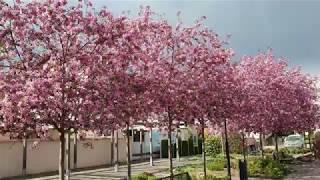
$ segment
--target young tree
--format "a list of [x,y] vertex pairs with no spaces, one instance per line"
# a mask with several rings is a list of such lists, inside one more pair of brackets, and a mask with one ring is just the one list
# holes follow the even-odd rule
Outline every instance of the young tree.
[[[68,6],[66,0],[48,0],[43,2],[33,1],[29,3],[22,3],[17,0],[13,6],[0,5],[1,10],[0,29],[1,41],[4,51],[0,56],[1,64],[8,69],[3,69],[6,79],[12,79],[9,81],[5,81],[2,86],[6,96],[2,102],[2,112],[4,115],[3,123],[6,130],[13,134],[17,133],[22,134],[24,129],[17,131],[16,127],[30,125],[39,133],[45,133],[48,128],[52,127],[60,132],[60,168],[59,166],[60,179],[64,179],[64,165],[65,133],[82,128],[87,128],[90,123],[90,119],[83,115],[91,114],[91,117],[95,117],[87,107],[94,107],[94,103],[92,100],[92,90],[87,88],[92,80],[88,78],[90,73],[92,62],[101,57],[96,50],[97,46],[109,40],[99,34],[106,26],[104,21],[98,19],[111,15],[102,11],[95,16],[90,9],[84,14],[83,7],[91,5],[81,2],[76,6]],[[14,118],[24,113],[23,118]],[[16,94],[10,93],[17,90]],[[19,110],[15,110],[17,105]]]
[[[292,69],[288,68],[287,64],[283,58],[277,58],[273,56],[271,50],[266,53],[261,53],[255,56],[249,56],[243,57],[238,67],[238,74],[242,81],[242,87],[247,91],[245,92],[249,95],[246,100],[247,106],[251,106],[250,112],[246,114],[242,114],[247,120],[242,122],[241,127],[261,133],[271,133],[277,135],[294,131],[304,131],[313,127],[318,118],[317,113],[318,106],[315,103],[317,97],[315,83],[314,79],[309,76],[304,74],[298,69]],[[276,149],[278,152],[277,141],[276,143]]]
[[[230,89],[233,82],[231,82],[233,74],[231,65],[230,65],[229,61],[232,55],[231,49],[223,48],[224,42],[220,42],[217,38],[217,35],[211,32],[210,36],[203,36],[204,42],[211,41],[211,47],[205,46],[206,43],[199,44],[195,48],[193,56],[195,65],[188,71],[189,77],[189,84],[186,99],[188,106],[186,110],[186,119],[190,122],[196,122],[201,130],[202,140],[205,141],[204,130],[206,126],[210,126],[221,125],[221,121],[217,119],[216,111],[220,109],[230,109],[234,106],[231,106],[225,102],[221,104],[218,102],[223,100],[223,93],[230,93]],[[204,176],[206,179],[206,162],[205,145],[203,142],[203,149]]]
[[[160,37],[161,25],[162,22],[151,18],[152,13],[149,7],[141,9],[137,17],[130,19],[124,16],[116,20],[115,18],[109,21],[115,21],[115,25],[112,30],[116,33],[113,37],[113,41],[102,45],[100,52],[105,58],[95,62],[94,81],[93,85],[102,104],[104,111],[101,111],[100,120],[94,123],[95,129],[104,129],[110,127],[110,119],[115,122],[112,124],[125,129],[127,140],[127,153],[128,173],[127,178],[131,180],[130,140],[129,129],[134,123],[146,120],[152,111],[150,90],[151,78],[149,77],[150,67],[154,64],[153,62],[157,57],[158,48],[154,45]],[[106,33],[105,36],[110,36],[110,33]],[[109,46],[112,42],[112,47]]]
[[[151,67],[152,71],[150,76],[154,82],[151,87],[153,90],[153,98],[157,104],[158,109],[155,110],[163,118],[158,122],[168,129],[169,149],[170,175],[173,176],[171,135],[172,129],[178,125],[180,121],[194,121],[194,119],[206,118],[205,110],[197,107],[190,107],[190,104],[195,104],[191,101],[198,99],[191,99],[190,95],[197,91],[201,93],[209,89],[206,86],[214,81],[205,82],[206,78],[217,75],[217,66],[223,64],[230,59],[232,52],[231,50],[223,47],[224,43],[218,39],[217,34],[207,28],[203,27],[203,20],[206,18],[201,18],[194,25],[187,27],[180,20],[176,28],[174,28],[168,25],[163,28],[162,39],[158,48],[161,54],[155,62],[155,66]],[[194,111],[198,114],[189,119],[190,111]],[[207,102],[202,102],[200,103],[204,104]]]

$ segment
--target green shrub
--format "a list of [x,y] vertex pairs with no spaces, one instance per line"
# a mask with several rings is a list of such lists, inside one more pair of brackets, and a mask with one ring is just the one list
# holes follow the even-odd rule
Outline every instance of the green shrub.
[[207,180],[227,180],[227,177],[218,177],[211,175],[207,175]]
[[264,169],[264,175],[268,177],[274,178],[278,178],[283,177],[286,173],[285,167],[277,161],[269,161],[266,165]]
[[286,147],[287,148],[282,148],[278,151],[286,154],[289,154],[294,151],[292,150],[290,150],[290,149]]
[[[206,180],[227,180],[227,177],[218,177],[211,175],[207,175],[207,176]],[[204,180],[204,177],[198,177],[197,175],[193,174],[191,175],[192,179],[193,180]]]
[[225,161],[224,159],[216,158],[214,160],[210,161],[208,161],[207,166],[208,170],[215,171],[223,171],[225,166]]
[[225,158],[225,154],[223,153],[219,153],[221,154],[217,154],[215,158],[220,159],[224,159]]
[[260,160],[249,160],[247,165],[248,171],[248,175],[251,176],[260,176],[262,172],[262,168]]
[[150,173],[145,172],[137,175],[132,176],[132,180],[156,180],[157,179],[154,175]]
[[205,138],[205,145],[206,153],[210,156],[215,157],[219,154],[221,153],[221,147],[222,149],[221,142],[221,141],[219,137],[217,136],[208,136],[206,140]]
[[304,154],[307,153],[311,152],[310,148],[303,148],[303,152]]
[[310,152],[310,149],[308,148],[294,148],[293,150],[293,154],[304,154]]
[[279,150],[279,158],[282,159],[292,158],[294,156],[290,155],[293,153],[292,152],[290,149],[286,148],[283,148]]
[[[227,158],[226,160],[225,155],[220,153],[221,154],[216,155],[216,157],[212,160],[208,162],[224,162],[224,168],[227,168]],[[240,168],[239,167],[238,163],[238,159],[231,156],[230,157],[230,162],[231,168],[236,169]]]
[[295,148],[291,147],[293,148],[285,147],[287,148],[283,148],[279,150],[279,152],[284,153],[285,157],[293,157],[290,155],[299,154],[304,154],[310,152],[310,149],[308,148]]
[[[192,172],[197,171],[198,167],[199,168],[199,164],[191,164],[187,165],[178,167],[175,168],[175,172],[176,171],[179,173],[188,172]],[[202,165],[200,165],[200,166],[202,169]]]
[[243,141],[241,135],[237,133],[234,133],[230,135],[229,139],[230,153],[241,154],[242,154]]
[[272,178],[280,178],[286,175],[287,171],[287,168],[282,164],[278,161],[277,161],[270,159],[248,159],[248,172],[249,176],[260,176]]
[[263,152],[266,153],[272,153],[274,150],[270,148],[266,148],[268,149],[263,149]]

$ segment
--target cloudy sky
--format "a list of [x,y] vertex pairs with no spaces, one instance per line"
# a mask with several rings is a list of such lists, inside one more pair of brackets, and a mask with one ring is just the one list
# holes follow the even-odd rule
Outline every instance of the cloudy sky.
[[320,74],[320,0],[213,0],[209,1],[199,0],[152,0],[147,1],[99,0],[93,0],[94,5],[97,7],[107,6],[110,10],[116,13],[120,13],[123,11],[130,10],[131,14],[135,14],[141,5],[150,5],[152,9],[158,13],[163,13],[170,22],[175,23],[177,11],[181,11],[184,22],[188,23],[192,23],[196,18],[204,15],[208,17],[206,24],[213,29],[223,37],[231,33],[230,45],[236,52],[235,60],[244,55],[256,54],[260,50],[263,51],[271,47],[276,55],[288,58],[290,65],[295,66],[301,66],[304,71],[313,74]]
[[[230,45],[236,52],[235,60],[239,59],[242,55],[250,55],[255,54],[259,51],[264,51],[271,47],[275,55],[288,58],[290,66],[301,66],[305,72],[316,75],[320,75],[320,0],[205,0],[151,0],[147,1],[135,0],[91,0],[96,8],[105,6],[115,13],[119,14],[123,11],[129,10],[132,15],[136,14],[140,5],[150,5],[153,10],[161,14],[165,14],[166,18],[172,23],[176,23],[176,13],[181,10],[183,21],[189,24],[193,22],[197,17],[207,16],[208,18],[205,24],[217,32],[223,37],[229,34],[231,34]],[[71,0],[73,4],[79,0]]]

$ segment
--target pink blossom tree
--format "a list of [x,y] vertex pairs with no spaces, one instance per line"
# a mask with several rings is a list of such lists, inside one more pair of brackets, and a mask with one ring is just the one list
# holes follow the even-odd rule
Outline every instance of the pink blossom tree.
[[[122,128],[126,134],[127,142],[127,161],[128,171],[127,178],[131,179],[130,139],[129,128],[137,122],[147,120],[149,115],[153,112],[150,85],[152,80],[149,75],[151,69],[158,54],[157,44],[159,40],[163,22],[152,18],[152,13],[149,7],[141,8],[137,17],[131,19],[124,16],[117,19],[114,18],[109,21],[115,21],[116,26],[112,28],[112,32],[117,27],[117,34],[113,35],[112,47],[109,42],[102,44],[100,52],[104,58],[96,62],[93,75],[94,79],[93,85],[97,91],[97,95],[103,105],[103,110],[100,115],[101,117],[99,121],[94,122],[94,128],[98,130],[108,128],[112,125]],[[110,37],[110,32],[105,34]]]
[[[194,67],[188,71],[189,75],[189,82],[186,101],[188,105],[186,111],[185,119],[189,122],[194,123],[201,129],[202,140],[205,141],[204,131],[205,127],[222,126],[223,118],[227,118],[226,114],[232,113],[231,110],[235,107],[231,104],[234,99],[233,75],[234,77],[233,69],[229,61],[233,53],[231,49],[223,48],[224,42],[215,39],[214,41],[216,46],[212,48],[203,49],[197,53],[194,53],[195,63],[196,63]],[[203,142],[202,152],[203,154],[204,176],[206,179],[206,162],[205,145]],[[226,95],[230,95],[231,99],[225,101]],[[228,111],[227,113],[219,114],[222,111]],[[201,56],[206,53],[208,55]],[[210,63],[211,60],[215,63]]]
[[204,91],[205,86],[212,82],[204,83],[205,79],[212,75],[213,77],[217,72],[215,67],[228,61],[232,53],[231,49],[223,48],[224,42],[220,41],[217,34],[207,28],[204,27],[202,22],[205,18],[199,20],[193,25],[188,27],[179,21],[178,25],[174,28],[168,25],[164,26],[162,35],[163,39],[159,43],[159,47],[161,55],[155,62],[155,65],[151,67],[152,71],[150,77],[152,77],[154,83],[152,84],[153,94],[156,103],[155,107],[159,107],[154,111],[162,117],[159,123],[168,129],[169,149],[170,175],[173,176],[171,135],[172,129],[178,125],[180,121],[193,121],[195,117],[191,118],[189,116],[191,111],[196,111],[197,115],[202,114],[201,117],[197,116],[197,118],[202,118],[206,115],[202,115],[203,109],[196,107],[191,107],[188,103],[192,102],[190,94],[194,94],[193,91],[201,92],[198,88]]
[[[242,87],[248,95],[248,96],[242,104],[246,104],[245,107],[250,107],[250,111],[244,111],[245,113],[239,113],[247,121],[242,121],[238,126],[247,130],[262,133],[273,133],[277,139],[277,135],[294,131],[302,132],[313,128],[318,119],[317,115],[318,107],[315,103],[317,97],[316,94],[315,79],[302,73],[299,69],[293,68],[288,68],[286,61],[282,58],[277,58],[272,55],[271,50],[266,53],[261,53],[255,56],[244,56],[238,66],[238,74],[240,79],[242,79]],[[275,148],[278,150],[277,143]]]
[[[113,39],[102,36],[100,32],[104,32],[108,22],[98,20],[111,15],[105,11],[102,11],[95,16],[89,6],[86,13],[83,12],[83,7],[91,5],[81,2],[76,6],[68,6],[66,0],[50,0],[42,2],[38,2],[22,3],[18,0],[12,6],[4,5],[0,5],[1,10],[0,29],[0,43],[4,49],[0,56],[1,63],[6,81],[3,82],[1,87],[6,96],[1,104],[4,117],[3,122],[5,130],[13,134],[19,134],[24,133],[26,127],[31,127],[39,133],[45,133],[47,128],[53,126],[60,134],[60,168],[59,166],[60,179],[64,179],[64,165],[65,133],[79,129],[87,129],[91,124],[92,119],[97,118],[96,114],[91,113],[92,108],[95,108],[92,90],[88,88],[93,80],[89,78],[92,62],[101,57],[96,48],[101,44]],[[21,127],[18,130],[11,127]],[[90,119],[87,117],[90,113]]]

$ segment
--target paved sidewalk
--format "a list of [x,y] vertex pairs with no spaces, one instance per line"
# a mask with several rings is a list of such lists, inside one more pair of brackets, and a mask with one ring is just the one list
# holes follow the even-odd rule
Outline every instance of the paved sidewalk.
[[[119,167],[119,171],[118,172],[114,172],[114,168],[112,167],[95,169],[93,170],[87,170],[79,172],[75,172],[71,174],[71,180],[86,180],[90,179],[99,180],[112,180],[110,179],[118,180],[123,179],[126,177],[127,171],[127,165],[123,165]],[[154,161],[154,165],[155,166],[151,167],[148,160],[148,162],[139,163],[135,164],[132,165],[132,171],[133,175],[138,174],[144,172],[148,172],[152,173],[157,176],[162,177],[169,175],[167,171],[169,167],[168,159],[159,159],[161,160],[156,160]],[[198,164],[202,162],[199,160],[195,160],[195,157],[182,157],[179,162],[175,160],[173,162],[174,167],[183,166],[189,164]],[[25,179],[32,180],[56,180],[58,179],[58,175],[53,175],[55,176],[51,176],[32,178],[27,178]]]
[[295,165],[293,169],[296,170],[286,178],[284,179],[293,180],[320,180],[320,161],[318,160],[315,161],[311,163],[305,163],[297,165]]

